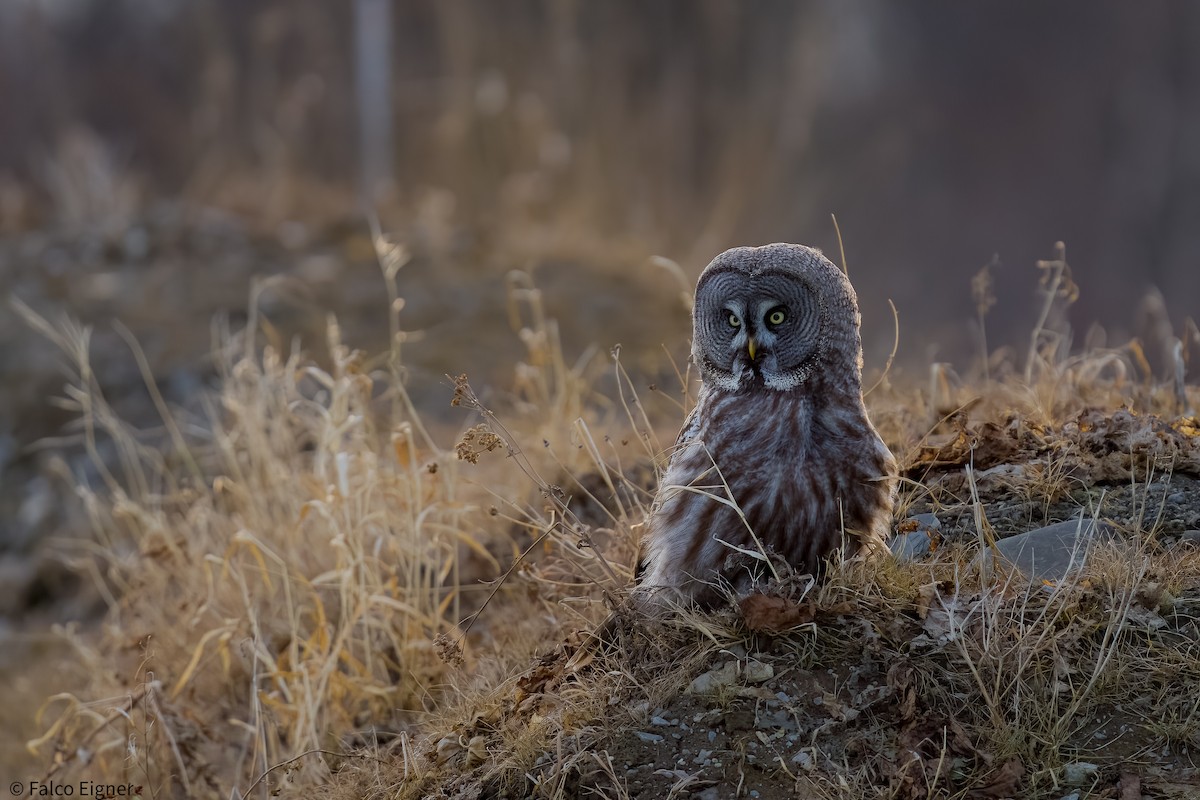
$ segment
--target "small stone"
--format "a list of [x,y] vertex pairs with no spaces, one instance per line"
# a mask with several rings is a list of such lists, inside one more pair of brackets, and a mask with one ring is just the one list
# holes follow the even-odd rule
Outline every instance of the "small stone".
[[669,721],[664,718],[660,716],[653,716],[650,721],[651,725],[660,727],[672,725]]
[[730,661],[714,669],[705,672],[695,678],[689,685],[687,692],[693,694],[705,694],[710,693],[721,687],[732,685],[737,679],[737,662]]
[[929,533],[923,530],[919,530],[892,537],[888,542],[889,548],[896,559],[902,562],[913,561],[928,555],[932,546],[932,540]]
[[641,731],[635,731],[635,735],[642,741],[647,743],[656,744],[664,741],[664,737],[661,735],[653,733]]
[[[1072,762],[1063,766],[1063,781],[1066,785],[1073,786],[1081,786],[1094,780],[1099,768],[1097,764],[1086,762]],[[1075,793],[1077,798],[1079,793]]]
[[899,527],[908,532],[892,537],[888,542],[890,550],[898,561],[913,561],[928,555],[932,548],[933,538],[941,527],[940,521],[934,513],[924,513],[908,517]]
[[941,527],[940,521],[936,515],[932,513],[923,513],[910,516],[908,520],[918,523],[918,530],[935,531],[939,531]]
[[774,677],[774,670],[771,664],[758,661],[748,661],[743,672],[743,678],[749,683],[762,683]]
[[1200,530],[1185,530],[1179,537],[1178,544],[1180,545],[1192,547],[1200,547]]
[[[1110,525],[1090,518],[1077,518],[1030,531],[997,541],[994,550],[1005,560],[1031,578],[1052,581],[1061,580],[1084,565],[1088,551],[1098,543],[1114,541],[1116,537]],[[986,560],[991,558],[990,549],[981,556]]]

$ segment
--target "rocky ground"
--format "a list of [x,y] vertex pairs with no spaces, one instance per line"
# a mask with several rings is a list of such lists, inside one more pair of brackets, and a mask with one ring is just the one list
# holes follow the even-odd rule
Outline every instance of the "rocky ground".
[[[922,479],[905,492],[909,514],[892,546],[902,556],[837,575],[821,587],[796,576],[712,614],[657,621],[618,613],[596,639],[569,637],[499,691],[478,697],[473,714],[429,740],[425,764],[396,787],[371,796],[478,798],[482,797],[901,798],[1188,798],[1200,795],[1200,719],[1190,685],[1200,674],[1200,443],[1191,418],[1174,424],[1122,411],[1087,413],[1059,428],[1020,432],[1015,424],[964,427],[917,454],[905,474]],[[1012,570],[1005,545],[1020,540],[1047,567],[1034,578]],[[985,534],[999,541],[991,579],[979,575],[979,509]],[[1061,561],[1062,551],[1092,545],[1088,559]],[[1101,519],[1104,536],[1076,523],[1081,517]],[[962,468],[972,454],[978,469],[972,476]]]

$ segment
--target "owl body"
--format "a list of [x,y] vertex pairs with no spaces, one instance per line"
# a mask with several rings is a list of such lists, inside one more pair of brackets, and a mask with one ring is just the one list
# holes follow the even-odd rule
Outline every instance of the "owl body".
[[693,356],[703,380],[697,403],[681,431],[648,520],[641,587],[709,605],[720,597],[720,581],[742,590],[755,581],[742,558],[732,572],[724,567],[730,555],[763,549],[805,572],[817,573],[823,559],[839,551],[850,554],[882,542],[889,533],[895,484],[895,461],[868,419],[861,393],[861,352],[857,303],[847,277],[816,251],[796,244],[730,250],[714,259],[698,280],[694,313]]

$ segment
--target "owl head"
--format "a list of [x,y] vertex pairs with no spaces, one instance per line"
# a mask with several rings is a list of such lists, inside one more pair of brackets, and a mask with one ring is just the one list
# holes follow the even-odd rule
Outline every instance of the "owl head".
[[705,269],[698,280],[693,311],[693,357],[705,382],[727,391],[743,391],[758,388],[787,391],[822,383],[827,388],[859,389],[861,382],[860,320],[855,293],[847,277],[815,248],[782,243],[756,247],[738,247],[719,254]]

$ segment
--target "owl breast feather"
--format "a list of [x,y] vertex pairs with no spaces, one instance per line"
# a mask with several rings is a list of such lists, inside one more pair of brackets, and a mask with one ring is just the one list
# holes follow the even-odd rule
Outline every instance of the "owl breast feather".
[[801,571],[818,572],[822,559],[839,550],[852,552],[865,542],[884,537],[890,524],[892,460],[859,403],[826,406],[817,398],[796,393],[765,392],[751,395],[704,391],[668,467],[650,522],[645,585],[672,586],[697,599],[710,591],[704,585],[720,575],[736,583],[736,576],[721,575],[727,557],[740,549],[773,551]]

